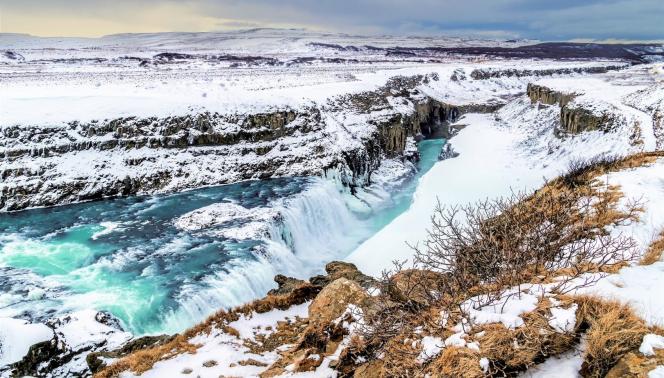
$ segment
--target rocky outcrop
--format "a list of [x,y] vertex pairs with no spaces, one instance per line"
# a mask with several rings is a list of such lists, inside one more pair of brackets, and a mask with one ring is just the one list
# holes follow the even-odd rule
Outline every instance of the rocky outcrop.
[[628,353],[621,358],[611,370],[606,374],[606,378],[635,378],[648,377],[650,372],[664,363],[664,352],[658,350],[655,356],[647,357],[640,353],[632,352]]
[[[307,133],[320,129],[320,112],[314,108],[303,111],[285,110],[241,116],[224,116],[217,113],[204,113],[159,119],[155,117],[147,118],[130,117],[86,123],[73,122],[60,126],[53,127],[23,126],[17,125],[1,129],[3,136],[0,140],[0,158],[12,161],[22,157],[44,157],[55,156],[77,151],[90,150],[104,150],[120,149],[125,150],[145,148],[155,149],[159,148],[172,149],[192,147],[230,145],[242,142],[268,142],[297,133]],[[2,171],[3,178],[9,177],[10,171]]]
[[664,113],[658,109],[654,113],[652,117],[653,121],[653,131],[655,135],[657,144],[657,149],[664,149]]
[[527,87],[527,95],[533,104],[557,105],[560,109],[560,119],[559,126],[556,130],[556,134],[560,136],[566,133],[571,134],[577,134],[585,131],[600,130],[608,131],[619,121],[617,113],[611,110],[607,104],[589,103],[574,100],[581,95],[574,93],[569,93],[552,89],[548,87],[541,85],[529,83]]
[[533,104],[538,102],[549,105],[558,105],[561,107],[565,106],[577,96],[573,93],[567,93],[556,91],[544,86],[531,83],[529,83],[527,87],[527,95]]
[[326,286],[316,297],[309,307],[309,323],[307,331],[316,333],[333,321],[343,315],[349,304],[362,306],[364,302],[369,296],[366,292],[357,282],[341,277]]
[[479,80],[484,80],[503,77],[524,77],[537,76],[541,77],[545,76],[579,74],[592,74],[605,73],[611,71],[620,70],[628,67],[628,65],[605,65],[581,67],[546,69],[476,69],[472,71],[470,76],[474,79]]
[[49,374],[55,376],[78,376],[82,377],[90,375],[86,357],[95,352],[119,347],[131,339],[131,335],[123,331],[117,319],[105,312],[83,311],[73,314],[48,320],[45,324],[53,330],[53,339],[32,345],[25,357],[10,366],[12,376],[45,376]]
[[[438,79],[436,75],[417,75],[412,77],[394,77],[386,85],[374,91],[332,98],[326,104],[295,109],[284,109],[252,114],[223,114],[207,112],[162,118],[152,117],[145,118],[131,117],[85,122],[71,122],[54,126],[18,125],[3,127],[0,137],[0,158],[4,162],[0,171],[0,210],[9,211],[39,206],[50,206],[127,195],[171,192],[250,179],[263,179],[272,177],[316,175],[331,169],[339,170],[342,182],[352,188],[370,183],[372,171],[378,168],[384,158],[418,159],[407,150],[408,139],[444,132],[446,122],[455,120],[465,111],[481,110],[482,106],[463,108],[433,100],[416,90],[419,85]],[[344,119],[350,112],[357,115],[358,123],[341,126],[350,142],[339,145],[339,136],[330,133],[329,119]]]
[[120,358],[139,350],[159,346],[169,342],[176,336],[174,335],[160,335],[158,336],[146,336],[133,339],[128,342],[117,349],[110,351],[98,351],[87,354],[86,359],[85,359],[90,372],[94,374],[104,368],[108,363],[108,361]]
[[359,271],[355,265],[351,263],[336,261],[326,264],[325,268],[327,275],[318,275],[310,278],[309,282],[316,286],[323,287],[340,278],[344,278],[355,282],[366,289],[377,285],[376,280],[372,277],[366,275]]
[[604,112],[598,113],[582,107],[576,106],[570,106],[568,105],[561,108],[560,121],[560,131],[575,134],[585,131],[600,130],[608,131],[617,119],[616,113]]

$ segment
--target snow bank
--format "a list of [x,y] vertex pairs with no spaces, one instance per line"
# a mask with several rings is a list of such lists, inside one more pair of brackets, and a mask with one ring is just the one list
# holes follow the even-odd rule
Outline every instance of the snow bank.
[[[564,91],[581,93],[581,102],[601,108],[611,108],[625,118],[613,132],[590,131],[561,138],[553,133],[559,122],[560,110],[558,106],[533,105],[526,96],[515,97],[494,115],[469,114],[457,122],[456,126],[466,125],[450,142],[460,156],[437,163],[421,180],[410,208],[347,257],[347,261],[354,263],[367,274],[378,275],[385,269],[391,269],[393,260],[408,260],[413,254],[407,243],[414,245],[425,240],[433,211],[437,200],[444,206],[453,206],[506,195],[514,191],[527,191],[537,189],[548,179],[555,177],[566,171],[569,162],[576,159],[587,159],[604,154],[628,155],[636,152],[655,150],[656,143],[651,116],[624,103],[622,98],[645,88],[639,83],[615,83],[611,73],[601,78],[576,77],[542,79],[536,82]],[[630,138],[635,127],[640,129],[641,142],[637,143]],[[631,177],[632,187],[640,181]]]
[[[233,336],[215,328],[210,334],[202,334],[191,339],[189,343],[202,345],[194,354],[180,354],[173,358],[156,363],[152,369],[140,375],[140,377],[153,377],[157,378],[171,376],[178,374],[189,374],[203,378],[216,378],[220,376],[257,377],[268,366],[276,361],[279,356],[276,350],[256,354],[243,344],[245,340],[254,341],[256,335],[260,334],[265,336],[277,329],[277,323],[282,321],[291,322],[295,321],[296,317],[307,317],[308,303],[304,303],[300,305],[291,306],[288,310],[280,310],[276,309],[265,313],[254,313],[248,316],[242,315],[238,320],[227,324],[239,332],[240,337]],[[239,363],[251,359],[258,364],[249,364]],[[121,377],[135,377],[129,373],[124,373]],[[283,350],[289,345],[284,345],[279,348]]]
[[53,337],[53,332],[50,328],[43,324],[32,324],[20,319],[6,318],[0,318],[0,367],[20,361],[27,353],[30,347],[37,343],[49,340]]
[[655,356],[655,349],[664,349],[664,337],[659,335],[653,334],[648,334],[644,336],[642,344],[639,348],[639,352],[646,356]]
[[436,201],[447,206],[477,201],[485,198],[509,194],[511,189],[522,190],[535,188],[543,182],[541,172],[530,168],[527,160],[518,158],[515,153],[516,144],[521,138],[519,133],[509,129],[498,127],[489,115],[469,114],[457,123],[470,125],[461,130],[451,141],[453,148],[460,153],[459,157],[439,162],[426,174],[421,178],[412,203],[409,209],[355,250],[346,260],[357,265],[359,269],[367,274],[378,276],[383,270],[392,268],[391,261],[409,259],[412,253],[406,242],[413,244],[423,241],[426,237],[426,230],[430,225],[430,220]]

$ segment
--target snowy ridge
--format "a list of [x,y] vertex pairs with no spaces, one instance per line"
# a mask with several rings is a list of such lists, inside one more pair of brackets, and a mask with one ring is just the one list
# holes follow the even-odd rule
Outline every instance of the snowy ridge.
[[[461,204],[508,194],[512,191],[533,190],[541,186],[545,179],[554,178],[565,171],[570,161],[606,154],[627,155],[641,151],[653,151],[656,147],[656,138],[653,131],[653,121],[648,115],[623,103],[622,99],[632,94],[640,93],[645,87],[640,80],[634,85],[615,83],[613,74],[590,78],[557,78],[536,81],[562,91],[578,93],[588,103],[607,108],[623,120],[608,132],[596,130],[567,135],[563,137],[557,136],[556,130],[560,127],[560,106],[534,103],[525,96],[517,97],[491,116],[470,114],[456,123],[466,126],[452,139],[451,145],[461,156],[440,162],[422,179],[410,209],[357,249],[347,259],[368,274],[379,275],[383,269],[390,269],[393,261],[407,259],[411,252],[405,243],[414,244],[425,239],[429,219],[437,199],[444,205]],[[637,77],[652,68],[638,66],[632,69]],[[648,82],[656,89],[656,76]],[[635,127],[640,136],[636,140],[633,136]],[[375,251],[381,251],[378,257]]]
[[[179,66],[180,75],[159,71],[125,77],[123,72],[95,75],[72,71],[11,76],[1,84],[4,107],[0,113],[0,153],[6,161],[0,173],[4,180],[0,187],[0,209],[12,210],[69,203],[120,195],[162,193],[267,177],[318,175],[331,168],[342,168],[345,184],[364,185],[385,156],[406,156],[406,138],[432,131],[437,122],[451,120],[464,111],[490,110],[505,103],[507,97],[519,94],[530,79],[525,77],[500,76],[488,79],[471,79],[471,71],[510,66],[510,62],[468,64],[402,65],[368,71],[357,65],[344,66],[322,82],[318,67],[295,71],[283,68],[245,72],[247,80],[239,80],[235,72],[220,70],[199,70]],[[529,60],[522,62],[529,67],[565,72],[568,68],[589,69],[613,67],[612,62],[556,62]],[[261,87],[267,82],[277,86]]]

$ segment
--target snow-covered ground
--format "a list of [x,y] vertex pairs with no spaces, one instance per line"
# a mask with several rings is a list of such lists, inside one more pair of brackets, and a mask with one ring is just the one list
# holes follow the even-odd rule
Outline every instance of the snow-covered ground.
[[[651,151],[657,148],[650,115],[625,104],[625,97],[635,100],[636,96],[641,95],[638,101],[648,101],[649,95],[644,95],[644,88],[657,87],[663,75],[656,73],[647,80],[647,86],[640,79],[634,83],[614,82],[611,74],[590,78],[558,78],[535,81],[561,91],[580,94],[579,106],[611,108],[613,113],[625,117],[618,129],[610,132],[592,131],[562,138],[553,135],[559,122],[560,108],[556,105],[532,104],[526,96],[513,100],[495,114],[489,115],[470,114],[458,121],[457,125],[465,127],[450,142],[459,157],[439,162],[422,178],[409,209],[353,252],[346,260],[355,263],[362,271],[375,275],[392,268],[395,260],[407,260],[414,252],[406,244],[414,245],[425,240],[435,205],[438,201],[444,206],[454,206],[507,195],[514,191],[531,191],[541,186],[545,181],[564,173],[571,161],[578,159],[584,160],[604,154],[625,155],[641,151]],[[630,139],[634,125],[640,130],[641,140],[636,142]],[[652,70],[648,68],[634,68],[634,77]]]
[[[276,331],[277,322],[294,322],[297,317],[306,318],[309,302],[294,306],[285,311],[275,310],[261,314],[254,313],[248,316],[243,316],[238,320],[228,324],[240,333],[236,336],[217,330],[208,335],[202,335],[192,339],[190,343],[202,345],[194,355],[183,354],[171,359],[159,362],[147,372],[138,376],[159,378],[175,374],[189,374],[203,378],[215,378],[221,376],[253,377],[264,371],[266,367],[275,362],[279,356],[276,350],[262,353],[253,352],[243,343],[247,340],[254,341],[257,335],[267,336]],[[254,360],[253,364],[240,363],[249,360]],[[280,350],[285,350],[290,346],[285,344]],[[124,374],[123,377],[133,377],[133,374]]]

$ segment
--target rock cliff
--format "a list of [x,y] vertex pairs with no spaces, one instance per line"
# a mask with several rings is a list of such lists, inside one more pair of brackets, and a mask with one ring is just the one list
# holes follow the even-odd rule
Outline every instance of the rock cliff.
[[[302,175],[317,175],[331,169],[339,171],[342,182],[352,188],[370,183],[372,174],[384,158],[417,159],[407,149],[408,140],[435,134],[449,136],[445,124],[468,111],[493,111],[497,105],[458,106],[441,102],[423,94],[416,88],[420,85],[439,78],[435,75],[417,75],[409,77],[393,77],[376,90],[331,98],[323,104],[293,108],[276,108],[271,111],[249,114],[225,114],[205,112],[161,118],[126,117],[85,122],[74,121],[58,125],[16,125],[4,127],[0,136],[0,159],[4,160],[0,172],[3,182],[0,186],[0,210],[9,211],[39,206],[50,206],[124,195],[170,192],[249,179]],[[338,121],[351,117],[352,121]]]

